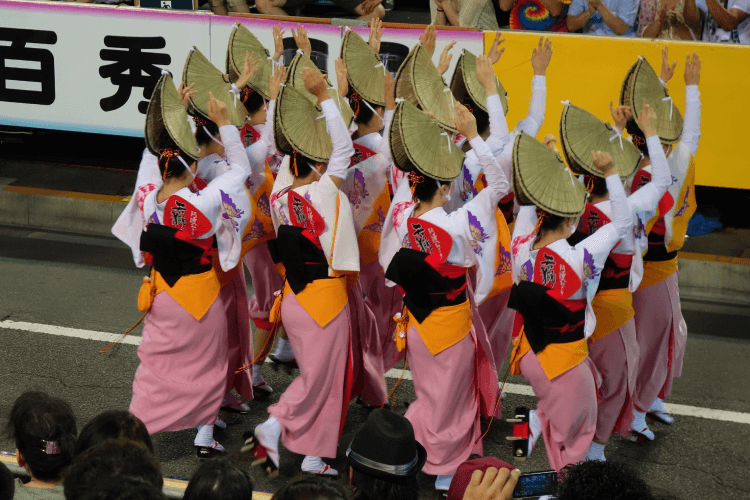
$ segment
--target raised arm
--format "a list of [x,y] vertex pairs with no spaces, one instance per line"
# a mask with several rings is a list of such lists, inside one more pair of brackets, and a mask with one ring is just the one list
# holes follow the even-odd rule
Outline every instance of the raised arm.
[[483,86],[487,96],[486,103],[489,119],[489,126],[490,134],[486,141],[487,145],[491,149],[493,156],[498,156],[510,142],[509,133],[505,116],[497,90],[496,79],[489,56],[478,56],[477,61],[476,74],[479,81]]
[[548,68],[553,52],[552,44],[549,38],[540,37],[538,46],[533,50],[531,60],[534,73],[532,84],[532,94],[528,114],[517,126],[517,131],[522,131],[533,137],[537,135],[544,121],[546,102],[546,69]]
[[684,76],[686,87],[686,104],[682,135],[682,142],[686,145],[693,155],[696,154],[701,133],[700,129],[701,121],[701,106],[700,95],[698,85],[700,77],[701,63],[697,54],[693,51],[692,58],[690,54],[686,57],[686,66]]
[[647,104],[644,98],[642,109],[639,115],[640,126],[646,138],[652,170],[652,181],[628,197],[627,200],[632,212],[642,212],[653,211],[668,188],[671,184],[671,175],[665,154],[655,128],[656,118],[656,112]]
[[385,83],[385,109],[383,117],[384,129],[383,135],[380,144],[379,153],[383,154],[386,160],[386,166],[387,164],[389,169],[393,162],[389,141],[389,132],[395,109],[395,84],[394,79],[390,72],[386,72],[384,77]]
[[249,159],[254,170],[256,165],[263,166],[268,157],[275,155],[277,151],[275,143],[274,132],[274,117],[275,101],[277,97],[281,86],[286,77],[286,70],[283,66],[275,70],[269,81],[269,100],[266,106],[266,118],[264,130],[260,140],[252,144],[246,148],[246,152]]

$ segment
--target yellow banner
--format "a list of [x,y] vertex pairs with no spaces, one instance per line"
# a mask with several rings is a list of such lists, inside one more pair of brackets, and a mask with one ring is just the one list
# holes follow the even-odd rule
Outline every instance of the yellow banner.
[[[609,101],[617,102],[623,77],[639,55],[645,56],[658,73],[661,63],[661,48],[668,43],[670,60],[678,62],[674,77],[668,84],[670,95],[684,116],[685,102],[683,73],[686,55],[695,51],[701,59],[702,69],[699,87],[702,105],[701,137],[695,163],[695,181],[697,185],[750,189],[750,160],[745,153],[747,112],[750,108],[750,94],[747,90],[750,77],[750,45],[655,40],[638,38],[617,38],[549,33],[555,52],[547,72],[547,93],[545,122],[537,138],[541,139],[547,134],[559,135],[559,122],[563,106],[561,102],[567,100],[610,123]],[[511,130],[527,115],[531,92],[532,70],[530,56],[539,39],[539,34],[515,31],[503,32],[506,50],[495,67],[495,72],[508,93],[508,126]],[[485,52],[489,48],[495,36],[494,32],[485,32]]]

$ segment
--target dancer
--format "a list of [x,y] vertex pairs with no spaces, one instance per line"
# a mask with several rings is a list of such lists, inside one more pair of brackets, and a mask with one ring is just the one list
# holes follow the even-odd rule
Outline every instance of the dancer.
[[[467,289],[467,270],[477,265],[477,301],[482,301],[491,287],[494,272],[486,258],[496,245],[495,211],[498,200],[508,192],[510,186],[487,145],[477,133],[475,117],[463,106],[457,103],[454,109],[456,129],[469,140],[485,171],[489,187],[463,207],[449,214],[443,208],[453,180],[459,175],[464,155],[450,140],[435,121],[407,102],[400,102],[397,107],[390,133],[394,161],[400,169],[409,171],[409,180],[399,186],[385,221],[379,261],[387,269],[386,278],[405,290],[404,309],[398,320],[395,339],[400,351],[405,348],[417,398],[408,408],[406,415],[414,427],[415,438],[427,448],[427,461],[423,472],[436,475],[436,490],[447,490],[457,467],[473,453],[482,453],[480,413],[487,415],[495,405],[497,391],[496,372],[472,324],[472,311]],[[492,81],[486,90],[489,96],[498,91]]]
[[[271,248],[275,261],[285,265],[286,281],[280,300],[280,318],[285,326],[300,366],[300,375],[291,383],[278,402],[268,408],[270,418],[246,435],[245,450],[251,449],[258,463],[262,463],[269,475],[276,476],[280,462],[278,439],[291,451],[307,455],[302,464],[302,471],[337,476],[337,471],[324,463],[321,457],[334,458],[351,396],[351,362],[350,317],[346,291],[356,280],[359,269],[359,255],[349,203],[340,191],[353,151],[352,143],[336,103],[328,92],[325,78],[318,70],[307,67],[300,72],[306,91],[317,99],[315,104],[288,82],[280,93],[275,108],[275,138],[277,148],[288,155],[292,177],[279,172],[271,201],[277,237]],[[322,112],[326,122],[317,119]]]
[[[604,448],[611,434],[618,431],[624,438],[629,435],[633,412],[632,397],[635,387],[639,356],[633,317],[632,292],[638,288],[643,274],[642,252],[647,246],[645,229],[639,221],[646,220],[656,211],[657,205],[671,182],[668,166],[656,132],[657,116],[644,99],[639,115],[652,162],[654,176],[653,182],[627,197],[627,204],[632,214],[633,225],[607,258],[597,286],[594,279],[588,281],[587,289],[596,290],[596,295],[588,294],[596,319],[596,328],[588,339],[589,355],[602,379],[598,392],[596,433],[588,451],[587,459],[605,460]],[[572,171],[583,176],[590,196],[578,225],[581,240],[611,221],[612,209],[606,182],[591,160],[590,150],[600,147],[610,154],[621,178],[626,179],[633,175],[641,162],[641,155],[637,147],[619,137],[624,129],[630,109],[624,105],[614,109],[610,102],[610,110],[615,120],[615,129],[588,112],[569,104],[565,105],[560,123],[563,151]]]
[[575,245],[566,240],[576,226],[576,219],[584,212],[586,191],[554,151],[553,136],[546,137],[547,147],[523,133],[516,138],[513,154],[516,199],[523,205],[516,219],[512,243],[514,284],[508,306],[518,311],[514,332],[511,367],[514,374],[522,374],[530,384],[539,400],[535,411],[517,407],[513,435],[515,459],[527,459],[539,436],[543,436],[550,466],[559,471],[566,465],[583,460],[594,436],[597,417],[596,395],[597,389],[596,371],[588,357],[586,339],[594,330],[596,320],[587,299],[587,291],[597,285],[591,281],[599,276],[609,252],[626,233],[631,223],[631,216],[619,178],[608,154],[591,152],[593,164],[605,177],[612,207],[612,222]]
[[[644,256],[644,275],[639,288],[633,295],[634,318],[641,359],[634,397],[635,409],[632,425],[632,439],[638,441],[653,440],[655,436],[646,423],[646,415],[665,424],[671,424],[674,420],[666,411],[663,401],[671,392],[673,378],[681,374],[687,331],[680,307],[677,272],[677,252],[683,245],[689,221],[696,208],[695,198],[693,158],[697,151],[700,134],[700,95],[698,90],[701,62],[695,53],[687,56],[684,74],[686,103],[684,124],[662,84],[670,80],[675,66],[669,64],[666,48],[662,53],[661,79],[657,76],[645,59],[641,58],[631,69],[623,85],[620,101],[626,105],[644,97],[653,98],[652,106],[660,106],[658,113],[671,118],[658,123],[657,132],[666,151],[672,181],[655,217],[643,223],[648,231],[648,251]],[[638,114],[626,123],[628,132],[644,154],[648,154],[643,145],[643,132]],[[632,185],[633,192],[650,179],[650,174],[642,169],[636,175]]]
[[[217,125],[229,164],[228,170],[214,179],[198,194],[187,188],[194,182],[199,150],[182,103],[168,73],[159,80],[148,109],[145,134],[149,151],[158,156],[163,185],[147,193],[137,204],[141,207],[142,235],[140,239],[130,234],[123,240],[132,247],[137,267],[149,262],[152,268],[139,293],[139,309],[147,312],[144,319],[143,340],[138,350],[140,364],[135,376],[130,412],[144,422],[150,434],[199,426],[195,442],[198,456],[203,457],[223,452],[223,447],[213,439],[213,428],[227,383],[227,305],[235,291],[231,286],[222,288],[216,272],[211,264],[216,240],[221,268],[226,272],[236,267],[240,257],[240,235],[248,221],[249,207],[243,185],[251,170],[236,128],[231,125],[226,105],[209,96],[208,116]],[[226,226],[230,206],[232,210],[232,230]],[[223,231],[224,237],[213,238]]]

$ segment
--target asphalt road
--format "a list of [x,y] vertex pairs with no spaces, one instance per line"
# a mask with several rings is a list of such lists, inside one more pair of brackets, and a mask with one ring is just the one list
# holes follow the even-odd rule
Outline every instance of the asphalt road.
[[[115,333],[121,332],[137,319],[136,296],[144,272],[134,268],[129,250],[112,239],[40,232],[19,228],[0,227],[0,322],[8,320]],[[132,378],[137,365],[135,346],[121,344],[105,354],[97,353],[103,342],[9,329],[0,323],[0,420],[4,426],[12,403],[19,394],[30,389],[44,390],[69,401],[76,412],[80,428],[100,411],[129,408]],[[607,459],[624,461],[638,469],[649,484],[684,499],[750,499],[750,450],[750,425],[705,418],[678,416],[673,426],[654,424],[656,441],[642,446],[614,436],[606,448]],[[750,414],[747,360],[750,356],[750,311],[719,308],[683,302],[689,334],[683,374],[676,382],[669,403]],[[267,419],[266,406],[276,400],[293,377],[266,367],[263,375],[276,392],[269,403],[252,403],[253,414],[228,418],[229,428],[216,432],[216,438],[226,446],[230,457],[250,467],[248,457],[239,453],[242,432]],[[165,475],[187,478],[198,465],[193,445],[194,430],[154,435],[157,456]],[[302,458],[282,449],[281,475],[269,481],[259,469],[250,468],[257,489],[273,491],[298,474]],[[504,437],[510,433],[510,425],[496,420],[484,441],[485,453],[511,462],[511,449]],[[341,471],[346,467],[343,451],[366,417],[367,410],[352,403],[338,458],[328,462]],[[549,469],[541,440],[530,460],[517,464],[523,472]],[[507,414],[516,406],[534,406],[534,397],[509,393],[502,405]],[[415,399],[411,382],[405,381],[399,390],[397,412],[405,412],[404,402]],[[432,476],[420,475],[426,498],[434,498]],[[13,451],[13,444],[3,434],[0,438],[0,450]],[[525,385],[523,378],[513,377],[509,382]]]

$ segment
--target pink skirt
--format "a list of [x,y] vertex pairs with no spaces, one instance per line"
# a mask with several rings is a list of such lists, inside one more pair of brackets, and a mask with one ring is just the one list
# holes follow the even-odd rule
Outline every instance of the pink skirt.
[[404,351],[399,352],[396,348],[394,339],[395,329],[395,323],[392,318],[403,310],[403,297],[397,286],[391,287],[385,286],[385,276],[381,273],[377,275],[360,274],[360,280],[366,297],[364,302],[373,313],[377,322],[378,334],[381,340],[382,349],[383,367],[384,372],[403,364],[404,358]]
[[412,375],[416,398],[410,405],[405,415],[413,425],[416,440],[427,449],[427,461],[422,472],[433,475],[443,475],[454,474],[461,463],[467,460],[472,453],[483,454],[482,442],[475,443],[481,435],[479,412],[480,397],[475,376],[476,337],[474,330],[459,342],[434,356],[428,350],[416,329],[412,326],[407,333],[407,356]]
[[269,330],[273,327],[269,317],[275,299],[274,292],[282,290],[284,278],[275,269],[266,243],[261,243],[248,252],[242,259],[249,271],[254,289],[254,293],[249,302],[249,315],[251,319],[259,329]]
[[687,328],[681,312],[678,285],[678,273],[676,272],[665,280],[642,290],[637,290],[633,295],[636,335],[640,353],[639,369],[634,396],[635,408],[641,411],[647,411],[657,396],[665,399],[671,392],[673,378],[681,375],[687,332]]
[[520,361],[520,369],[523,376],[531,385],[538,400],[536,411],[540,419],[545,446],[550,466],[558,472],[568,464],[576,464],[585,459],[596,430],[597,416],[597,382],[596,369],[588,358],[573,368],[552,380],[547,378],[534,352],[529,350]]
[[196,320],[165,291],[157,294],[145,319],[141,343],[137,351],[140,361],[133,383],[133,396],[128,410],[145,423],[149,434],[165,431],[176,431],[201,425],[211,425],[216,419],[227,387],[228,358],[227,319],[232,311],[230,305],[235,293],[232,286],[225,286],[200,322]]
[[330,458],[336,457],[338,443],[351,396],[351,388],[346,386],[351,382],[350,316],[348,305],[329,323],[322,329],[299,303],[293,292],[284,297],[281,308],[281,315],[300,370],[300,375],[296,377],[281,396],[279,402],[269,407],[268,412],[280,422],[282,428],[281,441],[286,448],[295,453]]
[[630,434],[630,427],[633,417],[633,396],[637,376],[638,364],[638,345],[636,340],[635,325],[634,319],[632,318],[620,328],[593,343],[589,341],[589,355],[602,379],[599,389],[598,412],[595,437],[598,442],[605,443],[613,433],[618,432],[625,438]]
[[[509,351],[516,311],[507,307],[508,302],[510,295],[510,290],[508,290],[487,300],[478,306],[480,316],[487,332],[493,356],[493,359],[497,369],[501,370]],[[501,379],[505,373],[499,373]]]
[[232,290],[227,310],[228,348],[227,354],[228,360],[227,385],[227,392],[234,388],[243,399],[253,400],[252,381],[252,365],[237,375],[234,370],[252,363],[254,357],[253,342],[248,320],[247,289],[245,281],[244,271],[241,265],[237,276],[224,287]]
[[349,309],[351,316],[354,389],[354,394],[362,394],[362,401],[369,405],[380,406],[386,402],[387,394],[384,372],[381,340],[378,335],[378,326],[374,314],[365,303],[362,293],[362,288],[359,280],[349,292],[348,297]]

